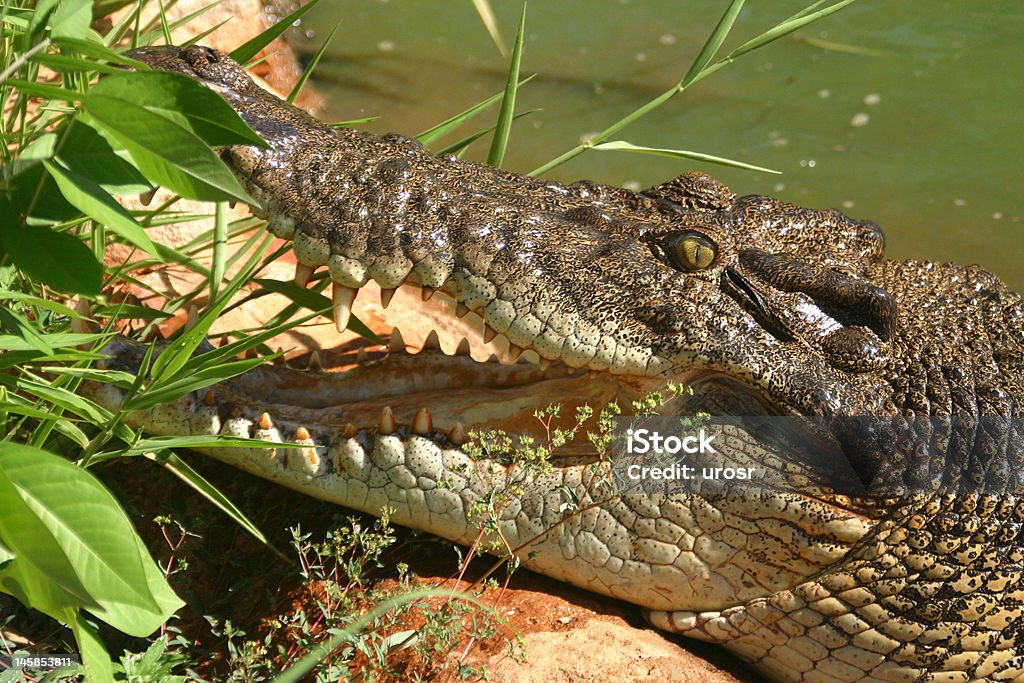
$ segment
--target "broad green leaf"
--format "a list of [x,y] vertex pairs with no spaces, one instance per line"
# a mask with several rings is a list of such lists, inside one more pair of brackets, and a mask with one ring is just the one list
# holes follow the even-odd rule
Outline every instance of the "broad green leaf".
[[4,167],[3,171],[11,170],[11,174],[3,178],[7,195],[0,194],[0,231],[9,231],[16,236],[26,226],[52,225],[72,220],[79,215],[78,210],[66,201],[52,177],[46,172],[41,160],[34,159],[24,160],[20,163],[9,165],[13,168]]
[[54,36],[53,43],[64,50],[91,57],[97,60],[138,67],[143,66],[140,62],[115,52],[102,43],[87,38],[83,39],[66,36]]
[[69,234],[56,232],[47,228],[27,226],[12,229],[5,225],[0,227],[0,242],[16,265],[26,274],[59,290],[93,296],[99,293],[102,282],[102,267],[93,254],[80,240]]
[[61,620],[70,626],[75,637],[76,643],[81,654],[88,681],[92,683],[103,683],[114,680],[114,674],[113,665],[102,640],[94,626],[88,622],[80,612],[74,611]]
[[519,74],[525,30],[526,10],[526,5],[524,1],[522,9],[518,30],[509,67],[506,85],[494,135],[487,159],[487,163],[497,169],[501,166],[507,145],[514,116],[515,103],[519,79]]
[[304,14],[315,6],[319,0],[312,0],[279,20],[276,24],[229,53],[230,57],[240,63],[248,62],[261,50],[290,27]]
[[47,53],[40,53],[33,57],[33,61],[59,73],[92,72],[112,74],[125,73],[122,68],[76,57]]
[[26,47],[36,42],[36,34],[42,31],[51,17],[58,4],[58,0],[38,0],[25,31],[24,38],[26,42]]
[[53,177],[65,198],[73,205],[90,218],[104,225],[133,245],[151,254],[156,254],[157,250],[143,229],[125,209],[101,187],[88,177],[77,174],[65,168],[60,163],[44,161],[44,165]]
[[238,201],[253,203],[230,171],[199,137],[179,124],[130,101],[90,93],[82,103],[100,132],[111,137],[127,150],[135,164],[152,182],[170,189],[185,197],[206,201]]
[[141,71],[132,73],[121,73],[103,79],[90,90],[90,98],[97,95],[131,102],[172,120],[199,137],[209,145],[218,146],[245,144],[265,147],[266,143],[258,136],[218,94],[193,79],[174,73],[150,71]]
[[142,194],[153,187],[140,172],[121,155],[127,156],[125,152],[119,153],[112,148],[109,142],[94,129],[76,117],[67,130],[59,156],[60,161],[70,170],[79,175],[86,176],[110,193],[129,194]]
[[62,0],[50,18],[51,36],[55,38],[66,37],[84,39],[87,35],[92,18],[92,0]]
[[9,79],[4,82],[4,86],[10,86],[28,95],[45,99],[49,99],[70,102],[75,102],[80,100],[84,97],[83,93],[50,85],[16,79]]
[[15,564],[31,566],[80,601],[85,609],[123,632],[140,637],[147,635],[164,623],[183,603],[176,597],[149,556],[126,516],[110,493],[88,472],[53,454],[26,445],[2,443],[0,447],[0,537],[16,557]]
[[721,165],[774,174],[782,174],[779,171],[731,159],[685,150],[653,148],[634,145],[625,141],[610,141],[594,145],[593,149],[604,151],[622,151],[674,158],[683,158]]

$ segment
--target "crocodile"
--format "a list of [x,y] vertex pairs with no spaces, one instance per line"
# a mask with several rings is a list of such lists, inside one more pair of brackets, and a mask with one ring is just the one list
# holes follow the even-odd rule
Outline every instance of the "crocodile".
[[[482,523],[473,512],[490,490],[512,491],[489,532],[533,570],[638,605],[656,628],[721,644],[776,681],[1019,681],[1024,674],[1024,438],[1014,420],[1024,405],[1024,304],[996,276],[977,266],[886,259],[883,233],[876,224],[761,196],[739,196],[706,174],[688,173],[640,193],[585,181],[562,185],[432,153],[410,138],[332,128],[257,86],[234,60],[211,48],[163,46],[129,53],[152,69],[183,74],[218,92],[269,146],[232,146],[221,151],[276,236],[293,241],[300,285],[327,267],[338,329],[346,328],[356,294],[372,279],[381,287],[382,304],[403,284],[452,301],[454,314],[480,316],[485,341],[504,334],[516,363],[477,362],[461,348],[450,356],[429,342],[419,354],[394,353],[340,372],[307,373],[269,365],[128,418],[131,423],[158,435],[223,433],[303,446],[208,449],[209,455],[312,496],[374,514],[390,506],[392,521],[463,543],[474,542]],[[618,403],[625,406],[672,381],[693,388],[666,400],[662,413],[784,416],[827,420],[825,440],[860,482],[886,481],[890,489],[855,493],[830,487],[814,468],[797,470],[808,487],[616,492],[594,482],[613,465],[575,450],[539,470],[524,470],[492,449],[467,453],[467,433],[478,427],[525,431],[545,404]],[[741,429],[720,450],[725,459],[761,453],[791,480],[787,449]],[[137,370],[144,349],[125,339],[108,346],[111,366]],[[87,390],[101,403],[116,408],[126,395],[113,385],[90,384]]]

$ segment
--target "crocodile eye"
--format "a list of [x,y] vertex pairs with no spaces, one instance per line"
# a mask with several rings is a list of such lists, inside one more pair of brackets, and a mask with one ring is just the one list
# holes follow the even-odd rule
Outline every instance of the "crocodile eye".
[[666,251],[673,262],[674,266],[682,270],[693,271],[706,269],[715,261],[717,254],[717,246],[709,237],[694,231],[684,231],[671,236],[665,242]]

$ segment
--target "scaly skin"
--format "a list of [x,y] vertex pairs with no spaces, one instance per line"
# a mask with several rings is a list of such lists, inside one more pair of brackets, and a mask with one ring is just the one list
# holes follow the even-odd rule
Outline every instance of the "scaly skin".
[[[305,444],[301,451],[212,449],[213,456],[311,495],[370,512],[392,505],[396,521],[462,542],[473,539],[480,522],[471,509],[489,490],[507,491],[525,472],[492,459],[472,460],[461,449],[464,424],[514,426],[544,403],[629,399],[669,379],[692,383],[699,393],[668,406],[671,412],[840,416],[832,436],[860,478],[904,485],[908,493],[886,499],[763,489],[718,494],[611,495],[605,485],[608,463],[556,462],[550,474],[525,473],[522,488],[500,515],[499,536],[534,570],[644,606],[654,626],[723,644],[776,679],[790,681],[918,680],[925,681],[1012,680],[1024,675],[1021,432],[975,421],[978,416],[1019,416],[1024,398],[1024,314],[1020,298],[982,268],[884,260],[881,230],[836,212],[804,209],[763,197],[739,197],[706,175],[689,174],[640,194],[587,183],[564,186],[431,155],[411,140],[331,129],[256,87],[231,59],[206,48],[147,48],[132,55],[155,68],[185,74],[218,91],[271,146],[226,149],[226,159],[259,202],[275,234],[294,239],[296,256],[306,268],[329,267],[339,322],[346,321],[356,289],[373,278],[385,291],[405,283],[443,292],[483,317],[487,328],[557,366],[484,366],[469,372],[470,359],[427,350],[415,357],[399,353],[343,374],[308,379],[286,370],[263,370],[129,419],[156,434],[228,433]],[[936,457],[915,449],[934,434],[880,422],[875,430],[841,416],[956,416],[953,437]],[[740,431],[723,457],[773,459],[785,470],[787,454]],[[137,368],[139,350],[126,341],[111,347],[115,366]],[[87,390],[111,408],[124,398],[118,389],[93,385]],[[566,511],[572,490],[582,512]]]

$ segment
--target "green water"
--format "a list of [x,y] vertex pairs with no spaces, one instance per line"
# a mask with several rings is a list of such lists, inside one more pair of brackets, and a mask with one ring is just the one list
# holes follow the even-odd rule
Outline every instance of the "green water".
[[[862,0],[838,14],[733,63],[616,136],[645,146],[690,149],[743,160],[784,172],[778,176],[623,153],[589,152],[548,174],[560,180],[586,179],[643,188],[691,169],[708,170],[741,193],[764,193],[807,206],[840,208],[853,216],[875,220],[887,231],[890,255],[984,264],[1018,290],[1024,289],[1024,188],[1022,128],[1024,105],[1024,5],[1017,0]],[[682,77],[727,3],[723,0],[537,0],[529,5],[522,73],[538,76],[521,90],[517,110],[542,109],[516,122],[504,167],[526,173],[670,87]],[[325,117],[334,120],[381,116],[364,129],[415,134],[503,88],[507,63],[494,46],[469,0],[324,0],[299,29],[314,34],[306,46],[315,46],[339,19],[340,27],[319,70],[316,85],[330,101]],[[804,0],[750,0],[725,48],[752,36],[804,6]],[[514,38],[521,3],[492,0],[505,40]],[[493,122],[496,111],[474,121],[456,139]],[[471,158],[486,157],[486,141],[472,148]]]

